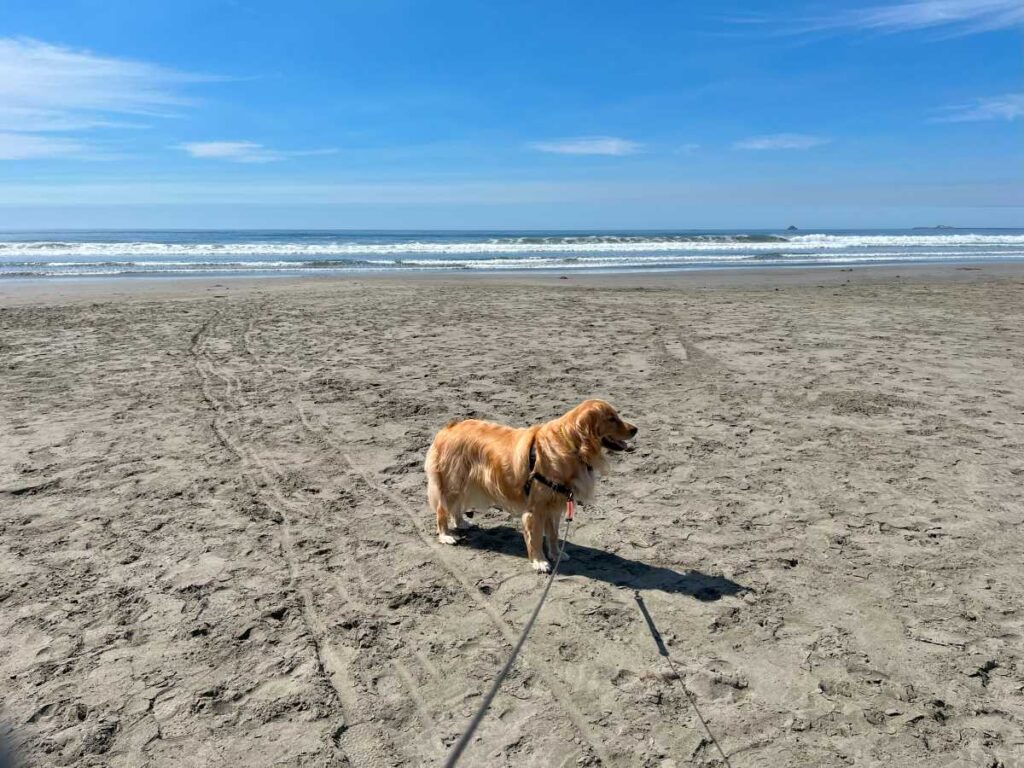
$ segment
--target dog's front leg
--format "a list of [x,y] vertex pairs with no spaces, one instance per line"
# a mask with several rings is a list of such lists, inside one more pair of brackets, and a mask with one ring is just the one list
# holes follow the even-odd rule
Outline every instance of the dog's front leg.
[[527,511],[522,516],[523,529],[528,558],[533,568],[540,573],[546,573],[550,572],[551,567],[543,552],[544,521],[541,515],[535,512]]
[[[547,542],[547,550],[549,559],[553,562],[557,560],[559,548],[559,540],[558,536],[560,516],[558,512],[547,514],[545,521],[545,534]],[[563,551],[562,560],[569,560],[569,554]]]

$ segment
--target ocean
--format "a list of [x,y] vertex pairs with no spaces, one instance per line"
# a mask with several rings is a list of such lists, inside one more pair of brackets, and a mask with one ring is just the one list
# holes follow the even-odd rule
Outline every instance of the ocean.
[[282,230],[76,231],[0,232],[0,279],[154,276],[254,276],[416,271],[537,271],[558,273],[664,271],[717,268],[896,265],[915,263],[973,263],[1024,260],[1024,229],[939,229],[798,231],[789,230],[568,232],[564,231],[288,231]]

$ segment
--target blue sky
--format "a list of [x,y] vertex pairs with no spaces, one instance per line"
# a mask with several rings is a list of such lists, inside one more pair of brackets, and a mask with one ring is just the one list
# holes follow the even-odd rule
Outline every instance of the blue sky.
[[333,2],[82,0],[78,2],[5,0],[0,23],[0,228],[85,227],[569,228],[892,227],[923,225],[1024,226],[1024,7],[1019,0],[916,0],[912,2],[473,2],[368,0]]

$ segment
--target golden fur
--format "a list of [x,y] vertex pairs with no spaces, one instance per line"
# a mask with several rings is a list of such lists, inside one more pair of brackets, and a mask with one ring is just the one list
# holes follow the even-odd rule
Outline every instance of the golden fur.
[[571,487],[577,500],[585,502],[590,498],[596,476],[607,470],[605,450],[626,450],[626,442],[636,434],[638,428],[622,420],[611,405],[601,400],[587,400],[559,418],[540,425],[518,428],[477,420],[451,422],[437,434],[426,456],[425,469],[428,481],[428,502],[436,517],[439,540],[447,544],[457,543],[452,529],[469,528],[465,512],[495,506],[522,517],[527,556],[536,570],[547,573],[551,568],[542,548],[545,536],[552,559],[557,552],[557,535],[560,516],[566,502],[565,497],[537,481],[532,482],[528,496],[523,490],[529,476],[529,449],[534,446],[536,461],[533,471],[551,481]]

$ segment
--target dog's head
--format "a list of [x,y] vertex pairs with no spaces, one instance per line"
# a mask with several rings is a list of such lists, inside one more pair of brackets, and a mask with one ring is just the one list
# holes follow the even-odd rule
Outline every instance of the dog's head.
[[568,423],[569,428],[578,439],[580,446],[580,454],[589,465],[601,465],[604,451],[618,452],[633,450],[628,441],[636,436],[638,428],[622,419],[617,412],[610,404],[602,400],[592,399],[583,402],[563,417]]

